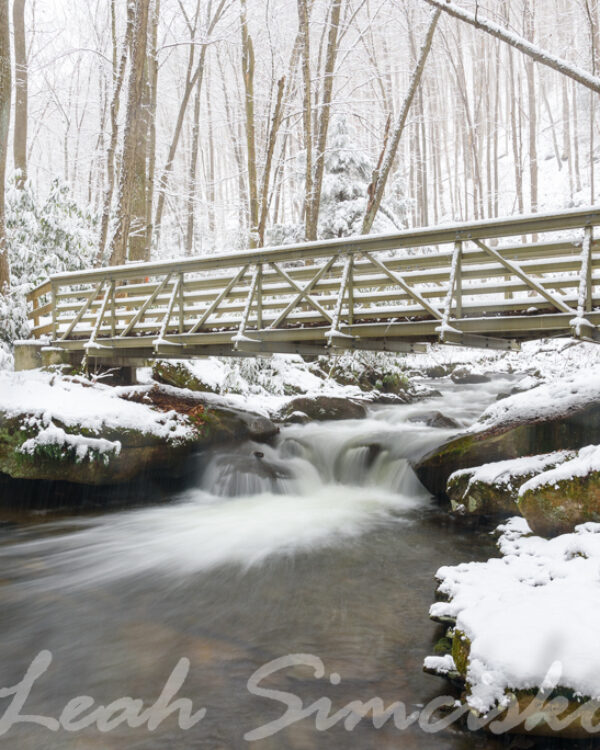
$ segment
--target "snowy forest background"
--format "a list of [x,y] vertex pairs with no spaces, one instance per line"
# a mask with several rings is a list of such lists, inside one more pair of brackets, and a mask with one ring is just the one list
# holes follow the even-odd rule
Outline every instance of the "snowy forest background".
[[[0,151],[6,162],[3,231],[0,223],[0,335],[5,343],[27,335],[24,293],[51,272],[130,260],[227,252],[248,247],[397,229],[595,203],[597,190],[596,161],[600,152],[598,93],[471,26],[435,10],[425,0],[128,0],[0,0]],[[600,63],[600,9],[598,0],[461,0],[459,5],[595,75]],[[424,62],[422,78],[407,102],[419,61]]]

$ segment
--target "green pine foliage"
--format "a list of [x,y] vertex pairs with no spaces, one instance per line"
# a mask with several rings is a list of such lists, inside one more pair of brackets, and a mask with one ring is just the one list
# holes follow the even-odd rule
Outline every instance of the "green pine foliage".
[[14,178],[8,186],[6,197],[6,224],[7,244],[11,273],[11,289],[7,296],[0,296],[0,341],[9,344],[18,339],[27,338],[30,332],[28,321],[25,295],[51,274],[88,268],[93,264],[97,243],[97,217],[88,209],[82,208],[73,197],[67,185],[55,179],[47,196],[43,200],[35,195],[30,183],[19,189]]

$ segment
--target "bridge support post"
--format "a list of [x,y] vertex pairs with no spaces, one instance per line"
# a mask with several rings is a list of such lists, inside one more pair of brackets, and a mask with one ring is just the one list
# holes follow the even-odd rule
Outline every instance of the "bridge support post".
[[46,344],[42,341],[36,340],[23,340],[14,342],[14,367],[17,372],[37,369],[42,366],[42,350]]

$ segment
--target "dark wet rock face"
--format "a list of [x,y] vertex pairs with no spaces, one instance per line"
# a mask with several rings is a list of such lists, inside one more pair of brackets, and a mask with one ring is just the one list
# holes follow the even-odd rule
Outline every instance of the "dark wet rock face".
[[432,411],[410,417],[408,421],[412,423],[422,423],[432,427],[444,429],[456,429],[460,427],[459,423],[451,417],[449,417],[438,411]]

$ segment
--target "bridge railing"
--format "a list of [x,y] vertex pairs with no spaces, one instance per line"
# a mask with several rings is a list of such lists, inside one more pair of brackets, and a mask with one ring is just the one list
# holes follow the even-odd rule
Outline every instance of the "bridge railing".
[[595,340],[595,307],[600,306],[600,244],[593,241],[593,227],[600,225],[600,207],[407,231],[391,235],[364,236],[195,258],[137,264],[56,275],[29,294],[34,337],[49,336],[55,345],[101,357],[113,352],[141,356],[179,356],[188,353],[321,350],[326,347],[406,350],[423,340],[505,347],[508,340],[566,331]]

